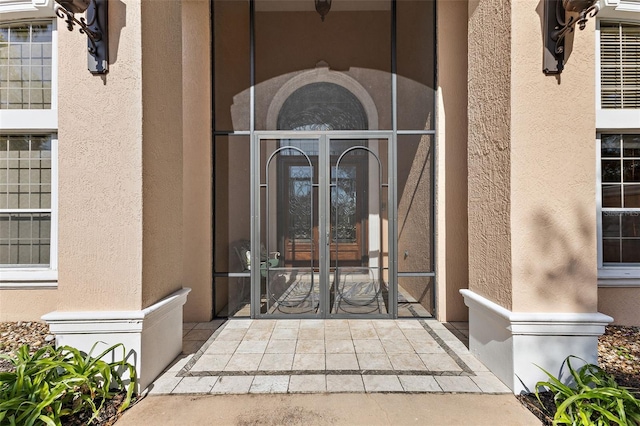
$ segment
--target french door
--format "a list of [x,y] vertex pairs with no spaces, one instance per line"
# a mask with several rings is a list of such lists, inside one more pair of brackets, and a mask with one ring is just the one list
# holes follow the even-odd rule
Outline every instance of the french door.
[[389,225],[394,213],[387,207],[392,205],[391,163],[391,134],[387,132],[256,132],[251,149],[253,177],[251,190],[252,198],[251,247],[250,256],[252,291],[252,317],[261,317],[395,317],[396,311],[397,290],[393,283],[392,248]]

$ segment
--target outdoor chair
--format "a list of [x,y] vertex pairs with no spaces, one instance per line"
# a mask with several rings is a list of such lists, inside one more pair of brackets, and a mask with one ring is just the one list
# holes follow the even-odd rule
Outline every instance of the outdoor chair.
[[[280,252],[276,251],[272,252],[267,252],[267,250],[263,244],[261,244],[260,255],[260,273],[263,278],[267,278],[267,270],[271,268],[277,268],[280,264]],[[240,240],[234,247],[242,268],[242,272],[247,272],[251,271],[251,255],[250,240]]]

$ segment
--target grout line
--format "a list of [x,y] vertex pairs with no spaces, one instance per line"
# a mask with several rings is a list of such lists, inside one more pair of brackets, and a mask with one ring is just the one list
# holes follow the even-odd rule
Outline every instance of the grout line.
[[461,368],[464,372],[475,376],[475,372],[464,362],[454,350],[450,348],[442,338],[429,326],[425,320],[421,319],[419,321],[430,335]]

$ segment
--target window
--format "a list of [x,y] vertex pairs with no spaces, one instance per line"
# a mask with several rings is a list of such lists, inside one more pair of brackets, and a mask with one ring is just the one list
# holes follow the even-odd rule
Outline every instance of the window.
[[601,101],[601,108],[640,108],[640,24],[636,25],[627,23],[609,23],[603,22],[600,26]]
[[636,264],[640,267],[640,135],[629,134],[601,135],[601,187],[602,207],[601,212],[602,234],[602,259],[603,265],[612,264]]
[[52,21],[15,23],[0,26],[0,109],[51,109],[52,74]]
[[0,269],[0,289],[15,286],[46,286],[57,281],[57,103],[55,94],[56,88],[56,22],[52,19],[9,21],[11,14],[7,14],[8,18],[0,26]]
[[620,21],[599,21],[598,26],[599,42],[598,46],[599,74],[597,118],[598,141],[598,191],[599,285],[628,286],[640,285],[640,22],[632,22],[640,18],[639,14],[632,11],[622,12],[605,8],[604,14]]

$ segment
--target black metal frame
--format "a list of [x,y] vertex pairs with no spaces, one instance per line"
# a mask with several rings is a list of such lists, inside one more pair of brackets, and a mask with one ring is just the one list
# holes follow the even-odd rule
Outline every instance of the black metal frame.
[[69,31],[73,31],[76,25],[79,27],[79,32],[87,35],[88,51],[88,70],[93,74],[106,74],[108,70],[108,0],[91,0],[86,10],[87,18],[82,17],[79,19],[75,17],[74,13],[78,13],[80,9],[74,8],[72,2],[61,0],[55,0],[59,4],[56,8],[56,14],[59,18],[64,19]]

